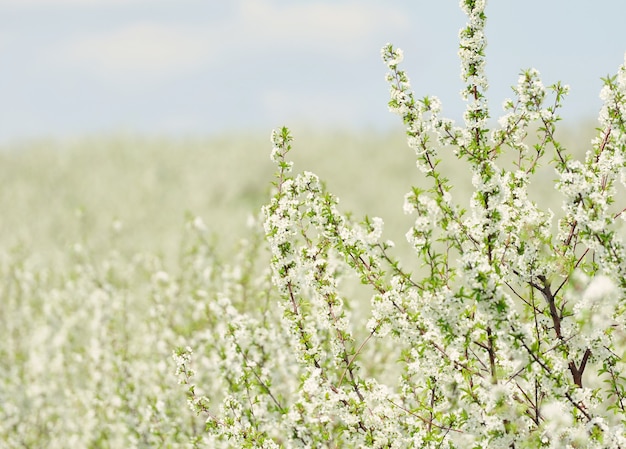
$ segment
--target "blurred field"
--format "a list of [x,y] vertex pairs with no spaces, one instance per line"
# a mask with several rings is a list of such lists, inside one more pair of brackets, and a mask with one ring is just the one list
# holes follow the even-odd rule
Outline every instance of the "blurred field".
[[[0,205],[4,211],[0,229],[0,245],[5,248],[21,244],[33,252],[51,254],[65,251],[68,245],[87,243],[96,253],[112,245],[129,253],[142,250],[171,255],[176,249],[185,217],[189,213],[203,218],[221,248],[226,248],[242,235],[248,215],[257,213],[268,197],[275,168],[269,158],[271,147],[268,135],[229,136],[203,140],[155,140],[124,136],[80,140],[68,143],[38,142],[0,151]],[[403,194],[415,176],[410,152],[405,146],[401,132],[393,136],[370,135],[360,136],[339,132],[324,136],[296,135],[292,156],[296,162],[296,170],[310,170],[318,173],[342,200],[342,206],[360,213],[380,214],[401,211]]]
[[[265,263],[267,257],[254,255],[259,236],[246,228],[247,219],[267,201],[274,170],[269,158],[271,146],[267,135],[231,135],[205,139],[149,139],[125,135],[62,142],[38,141],[0,149],[0,330],[0,447],[62,449],[69,447],[120,448],[188,448],[192,439],[202,447],[217,447],[201,439],[204,418],[196,416],[187,406],[184,387],[177,385],[171,355],[174,347],[190,345],[197,352],[198,385],[217,402],[223,388],[212,374],[219,368],[219,352],[214,345],[224,318],[211,313],[209,305],[224,294],[242,309],[263,293],[265,278],[255,283],[252,262]],[[315,134],[293,129],[295,171],[315,171],[341,200],[339,209],[360,215],[381,216],[386,222],[386,237],[395,240],[403,260],[412,260],[403,236],[412,220],[402,213],[403,197],[413,184],[427,186],[415,168],[415,157],[405,143],[402,130],[388,134],[336,132]],[[467,170],[447,157],[442,164],[459,203],[466,205],[471,185]],[[550,195],[555,172],[548,164],[538,173],[534,198],[558,209],[558,199]],[[579,154],[586,149],[592,132],[584,126],[564,132],[563,141]],[[370,293],[354,295],[356,333],[363,333]],[[371,346],[366,360],[381,374],[394,355]],[[197,215],[207,224],[207,234],[187,225]],[[248,237],[248,249],[238,255],[230,249],[241,238]]]
[[[221,248],[227,248],[242,235],[248,215],[256,213],[268,197],[274,169],[269,157],[271,147],[268,136],[256,134],[228,135],[207,139],[152,139],[126,135],[82,139],[71,141],[34,141],[0,149],[0,206],[2,213],[0,224],[0,248],[22,246],[30,252],[45,255],[63,253],[70,244],[86,243],[96,252],[113,246],[129,253],[141,250],[170,255],[175,252],[186,213],[202,217]],[[338,132],[316,133],[294,130],[294,148],[290,156],[295,162],[295,171],[313,171],[326,181],[330,191],[340,198],[342,211],[352,211],[358,217],[366,214],[384,218],[388,235],[399,243],[411,220],[402,214],[403,197],[413,184],[425,185],[414,165],[414,155],[405,143],[401,129],[387,134]],[[443,167],[456,189],[453,193],[460,203],[466,203],[471,184],[466,168],[444,157]],[[566,145],[579,155],[586,150],[593,131],[593,124],[567,128],[562,134]],[[545,164],[538,177],[538,189],[544,201],[554,178],[553,169]]]

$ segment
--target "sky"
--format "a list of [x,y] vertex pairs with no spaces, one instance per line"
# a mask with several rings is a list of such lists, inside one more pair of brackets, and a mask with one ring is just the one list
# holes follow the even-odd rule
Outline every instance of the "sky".
[[[443,114],[460,121],[464,107],[459,95],[462,85],[457,54],[458,32],[466,20],[455,0],[0,0],[0,143],[45,137],[61,137],[126,132],[160,136],[208,135],[227,132],[267,132],[281,125],[306,127],[310,129],[386,129],[399,125],[400,119],[387,111],[388,87],[384,79],[386,69],[380,58],[380,48],[389,41],[405,51],[404,67],[418,96],[435,95],[443,101]],[[625,0],[489,0],[487,6],[487,70],[492,117],[497,118],[522,69],[537,67],[546,86],[560,80],[572,87],[562,112],[565,119],[574,122],[595,117],[601,104],[598,96],[604,76],[617,72],[626,51]]]

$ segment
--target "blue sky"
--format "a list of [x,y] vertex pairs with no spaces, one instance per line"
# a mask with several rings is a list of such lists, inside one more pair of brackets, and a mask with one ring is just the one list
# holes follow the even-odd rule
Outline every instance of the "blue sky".
[[[388,41],[405,50],[405,67],[419,96],[436,95],[442,99],[445,114],[459,120],[464,109],[458,94],[462,86],[456,52],[458,29],[466,22],[456,0],[327,0],[0,0],[0,142],[47,136],[62,137],[123,131],[152,135],[200,135],[241,130],[265,132],[283,124],[311,129],[344,128],[390,128],[400,120],[387,111],[388,89],[384,80],[385,68],[380,59],[380,48]],[[573,121],[594,117],[599,107],[600,77],[616,71],[626,52],[625,0],[490,0],[487,7],[488,67],[492,115],[497,116],[522,68],[537,67],[547,85],[561,79],[572,87],[562,115]]]

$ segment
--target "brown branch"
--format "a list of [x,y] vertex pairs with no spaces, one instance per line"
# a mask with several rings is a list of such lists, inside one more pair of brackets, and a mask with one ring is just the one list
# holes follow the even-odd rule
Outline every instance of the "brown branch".
[[551,292],[550,283],[544,275],[540,275],[536,277],[542,282],[543,286],[540,286],[532,282],[528,282],[531,286],[539,291],[544,297],[549,307],[551,317],[553,322],[555,333],[558,339],[562,339],[561,328],[561,318],[558,313],[556,306],[554,294]]
[[489,342],[488,346],[489,362],[490,360],[491,378],[492,384],[497,384],[496,366],[495,359],[495,353],[496,349],[494,345],[495,335],[493,335],[490,326],[487,329],[488,342]]
[[566,392],[565,395],[572,405],[573,405],[584,415],[587,420],[591,420],[591,416],[589,414],[585,409],[585,407],[582,403],[574,401],[570,394]]
[[570,361],[568,365],[569,369],[572,374],[574,382],[579,388],[582,388],[582,378],[586,365],[591,354],[591,350],[587,348],[584,354],[583,359],[579,367],[576,367],[575,361]]

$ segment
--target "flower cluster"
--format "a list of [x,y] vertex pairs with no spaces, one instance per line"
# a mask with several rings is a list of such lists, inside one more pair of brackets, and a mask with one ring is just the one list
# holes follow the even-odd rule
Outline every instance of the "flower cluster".
[[469,20],[465,28],[461,29],[459,34],[460,38],[459,55],[461,62],[461,79],[467,83],[465,88],[461,93],[462,98],[468,102],[464,116],[467,129],[477,142],[481,141],[486,130],[487,121],[489,117],[486,93],[488,86],[485,70],[485,59],[486,38],[484,32],[486,17],[485,12],[486,0],[461,0],[460,5],[462,9],[467,15]]

